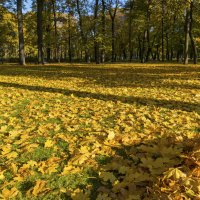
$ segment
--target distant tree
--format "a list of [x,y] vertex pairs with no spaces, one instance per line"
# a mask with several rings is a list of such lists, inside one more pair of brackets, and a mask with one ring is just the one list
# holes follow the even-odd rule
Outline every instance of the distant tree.
[[25,61],[25,55],[24,42],[24,38],[23,23],[23,15],[22,11],[23,1],[21,0],[17,0],[17,13],[18,25],[18,29],[19,45],[19,61],[21,65],[25,65],[26,64]]
[[44,0],[37,0],[37,35],[38,39],[37,44],[38,42],[38,62],[39,64],[43,64],[44,62],[43,44],[43,14]]
[[115,39],[116,41],[115,33],[116,29],[115,31],[115,20],[118,8],[119,8],[119,0],[107,0],[107,6],[111,21],[111,30],[112,38],[111,36],[112,40],[111,38],[112,42],[112,62],[116,61],[115,48]]
[[95,0],[94,11],[94,55],[96,64],[99,64],[100,60],[99,53],[99,47],[98,34],[99,36],[98,31],[98,20],[99,4],[99,0]]
[[86,30],[84,28],[84,23],[83,25],[84,21],[84,17],[83,12],[84,14],[83,5],[85,3],[80,0],[76,0],[76,5],[78,17],[78,22],[80,30],[80,32],[82,43],[84,49],[85,55],[85,62],[90,62],[90,58],[88,46],[88,39]]

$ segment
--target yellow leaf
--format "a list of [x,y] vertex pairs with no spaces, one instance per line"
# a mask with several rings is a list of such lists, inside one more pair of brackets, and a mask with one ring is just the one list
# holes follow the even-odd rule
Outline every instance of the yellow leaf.
[[172,179],[177,180],[181,178],[186,178],[186,174],[182,172],[182,171],[177,168],[173,168],[169,169],[166,173],[165,171],[164,176],[165,174],[164,179],[174,178]]
[[114,131],[108,131],[108,138],[107,136],[108,140],[113,140],[115,138],[115,134]]
[[48,174],[50,174],[56,172],[57,172],[58,164],[55,164],[51,166],[48,168]]
[[5,126],[1,126],[0,132],[6,132],[8,127],[9,126],[3,125]]
[[9,132],[9,136],[12,140],[13,139],[17,137],[21,134],[20,131],[16,130],[13,130]]
[[47,140],[45,143],[45,148],[49,148],[53,146],[54,144],[55,143],[51,140]]
[[89,200],[90,199],[88,194],[83,192],[82,190],[78,189],[77,189],[72,193],[71,198],[74,200]]
[[34,188],[33,187],[33,192],[31,193],[35,196],[38,196],[38,194],[44,192],[42,191],[46,191],[45,190],[46,181],[38,180],[37,182],[36,180],[36,184]]
[[33,151],[33,150],[39,146],[39,144],[34,143],[32,144],[28,144],[25,149],[29,152]]
[[7,153],[11,152],[12,147],[10,146],[12,145],[8,145],[1,147],[2,149],[2,155],[9,154]]
[[24,177],[20,174],[16,174],[16,177],[13,178],[13,180],[20,182],[24,181]]
[[17,196],[18,192],[17,188],[14,187],[10,190],[9,190],[5,188],[2,190],[2,192],[1,196],[5,199],[9,199],[13,198]]
[[69,166],[65,166],[67,167],[64,167],[62,174],[63,175],[67,175],[71,173],[75,173],[80,172],[81,169],[77,167]]
[[65,167],[64,168],[62,174],[62,175],[66,175],[70,173],[70,171],[74,168],[71,166],[67,166]]
[[32,160],[28,161],[27,164],[31,167],[33,167],[37,165],[37,162]]
[[14,151],[11,152],[6,155],[6,156],[8,159],[15,158],[18,156],[18,153]]
[[18,170],[18,168],[16,164],[15,163],[11,163],[11,165],[13,173],[15,173],[16,174]]
[[7,170],[4,170],[0,172],[0,180],[4,180],[5,179],[4,172]]
[[81,146],[80,148],[80,152],[83,154],[90,152],[88,151],[88,147],[86,146]]

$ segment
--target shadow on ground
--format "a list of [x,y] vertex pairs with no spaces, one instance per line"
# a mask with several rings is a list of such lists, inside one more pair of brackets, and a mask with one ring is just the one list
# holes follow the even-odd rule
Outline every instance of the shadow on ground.
[[39,77],[44,79],[53,80],[66,80],[71,77],[80,78],[84,79],[89,82],[91,81],[96,84],[101,85],[105,87],[141,87],[145,88],[154,87],[180,88],[191,89],[200,89],[200,85],[185,84],[169,83],[163,83],[163,80],[167,79],[174,80],[200,80],[200,67],[180,66],[162,66],[150,67],[147,65],[139,65],[134,67],[126,66],[113,67],[111,66],[108,67],[104,66],[87,66],[83,65],[79,66],[78,65],[70,66],[60,66],[34,66],[30,67],[16,66],[0,66],[0,75],[7,76],[18,76]]
[[[170,199],[169,196],[173,199],[177,199],[184,195],[189,198],[192,196],[187,191],[190,187],[197,196],[198,190],[192,184],[187,186],[185,182],[189,177],[195,181],[196,178],[194,174],[196,169],[199,169],[199,165],[195,163],[195,159],[199,160],[196,156],[199,149],[200,139],[199,137],[192,139],[184,138],[180,141],[177,141],[173,136],[165,136],[154,140],[141,140],[131,145],[124,146],[116,150],[116,154],[109,163],[105,164],[104,171],[111,172],[116,175],[120,183],[115,184],[111,189],[118,194],[111,194],[114,199],[127,199],[129,193],[139,197],[138,199]],[[194,161],[189,159],[193,157]],[[178,169],[173,171],[172,168]],[[185,157],[182,155],[188,155]],[[165,175],[168,178],[164,178]],[[188,177],[184,176],[187,174]],[[183,172],[186,174],[181,174]]]
[[11,87],[19,89],[23,89],[31,91],[41,92],[58,93],[68,96],[72,95],[72,94],[78,97],[85,98],[89,98],[106,101],[111,101],[115,102],[120,101],[120,102],[129,104],[146,105],[160,107],[171,109],[182,110],[182,111],[195,112],[200,113],[200,103],[192,103],[180,101],[172,100],[161,100],[157,99],[140,97],[128,96],[122,96],[107,94],[103,94],[95,93],[80,91],[63,89],[48,87],[37,86],[23,85],[14,83],[0,82],[0,86],[3,87]]

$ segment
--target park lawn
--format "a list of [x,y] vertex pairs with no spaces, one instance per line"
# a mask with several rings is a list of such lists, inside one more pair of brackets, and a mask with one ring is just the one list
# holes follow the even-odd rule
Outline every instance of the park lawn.
[[16,199],[76,199],[80,200],[93,199],[103,200],[112,199],[128,200],[151,199],[200,199],[200,66],[186,66],[175,64],[136,64],[88,65],[81,64],[67,65],[58,65],[31,66],[4,65],[0,66],[0,198],[5,199],[11,198]]

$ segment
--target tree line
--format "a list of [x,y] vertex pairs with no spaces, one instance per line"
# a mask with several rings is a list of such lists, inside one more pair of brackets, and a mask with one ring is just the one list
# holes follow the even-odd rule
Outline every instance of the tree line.
[[94,62],[98,63],[124,61],[128,62],[135,61],[145,62],[152,61],[171,61],[184,62],[186,65],[191,59],[196,65],[198,57],[198,48],[200,44],[200,39],[199,18],[200,12],[198,0],[96,0],[32,0],[32,9],[23,15],[23,0],[0,0],[0,30],[1,36],[0,41],[1,45],[0,52],[2,58],[19,58],[19,63],[25,65],[26,61],[36,61],[40,64],[47,62]]

